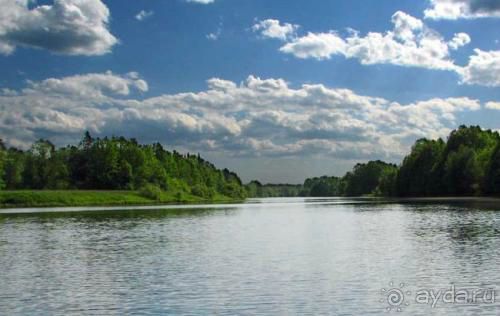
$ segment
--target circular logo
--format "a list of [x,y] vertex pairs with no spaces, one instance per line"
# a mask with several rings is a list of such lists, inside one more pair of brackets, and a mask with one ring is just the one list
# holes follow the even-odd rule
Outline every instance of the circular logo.
[[393,282],[389,282],[389,289],[383,288],[381,291],[384,297],[384,298],[379,301],[387,304],[386,310],[389,312],[393,310],[400,312],[403,311],[403,307],[409,306],[409,302],[405,302],[405,295],[411,295],[411,291],[404,291],[405,284],[400,282],[399,287],[395,287]]
[[405,300],[404,294],[400,289],[396,288],[392,288],[387,291],[387,302],[390,306],[394,307],[398,307],[402,305],[404,302],[404,298]]

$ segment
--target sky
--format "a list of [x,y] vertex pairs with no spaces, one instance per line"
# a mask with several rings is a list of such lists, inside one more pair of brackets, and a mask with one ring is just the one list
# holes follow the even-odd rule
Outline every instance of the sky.
[[58,146],[77,143],[87,129],[95,136],[128,136],[145,143],[160,142],[168,149],[200,154],[218,166],[235,170],[246,182],[253,179],[275,183],[301,183],[307,176],[342,175],[356,163],[377,159],[399,163],[417,139],[445,137],[462,123],[500,131],[500,0],[307,0],[0,0],[0,136],[8,145],[26,149],[39,138],[49,139]]

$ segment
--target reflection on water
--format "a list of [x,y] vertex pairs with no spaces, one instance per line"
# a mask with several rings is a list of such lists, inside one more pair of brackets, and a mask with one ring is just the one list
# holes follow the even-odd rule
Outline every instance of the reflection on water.
[[[392,204],[364,199],[266,199],[250,201],[246,204],[235,205],[156,209],[134,209],[84,212],[54,212],[14,214],[0,214],[0,314],[48,314],[81,315],[138,313],[151,315],[174,314],[245,314],[249,315],[304,314],[386,314],[387,303],[381,289],[388,287],[389,282],[404,283],[407,290],[448,288],[452,284],[462,287],[493,287],[500,291],[500,216],[498,203],[466,202],[455,203],[419,202]],[[440,314],[445,315],[495,314],[499,304],[438,304],[434,307],[416,304],[408,294],[403,312],[412,315]]]

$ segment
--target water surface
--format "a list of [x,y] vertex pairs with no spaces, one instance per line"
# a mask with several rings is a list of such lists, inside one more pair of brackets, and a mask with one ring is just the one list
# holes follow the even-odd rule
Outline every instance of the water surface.
[[[386,315],[389,307],[395,312],[397,307],[408,315],[495,315],[500,303],[478,302],[465,304],[437,302],[434,307],[415,302],[415,296],[418,290],[446,290],[453,286],[459,289],[495,289],[499,291],[496,301],[500,301],[500,205],[494,201],[488,203],[468,202],[373,203],[365,199],[265,199],[249,200],[246,204],[169,207],[117,208],[89,208],[0,210],[0,315],[116,315],[131,314],[152,315],[175,314],[208,315],[279,315],[283,314]],[[391,288],[401,289],[405,299],[401,304],[391,305],[387,301]]]

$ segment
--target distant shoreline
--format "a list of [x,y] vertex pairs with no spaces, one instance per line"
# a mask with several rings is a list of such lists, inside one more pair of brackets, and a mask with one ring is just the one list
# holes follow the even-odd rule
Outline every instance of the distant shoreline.
[[359,197],[340,197],[343,198],[350,199],[366,200],[372,202],[389,203],[417,203],[448,202],[493,202],[500,203],[500,197],[487,196],[481,197],[482,196],[459,197],[444,196],[442,197],[393,197],[361,196]]
[[410,202],[414,201],[418,202],[419,201],[426,202],[441,201],[454,202],[452,201],[463,202],[500,202],[500,197],[413,197],[409,198],[394,198],[394,200],[401,201],[410,201]]
[[[236,203],[246,201],[239,199],[234,199],[224,196],[217,196],[212,199],[205,199],[191,195],[184,195],[180,198],[172,194],[165,194],[160,201],[151,199],[143,196],[138,191],[114,191],[84,190],[61,190],[57,191],[51,190],[21,190],[19,191],[0,191],[0,209],[67,207],[93,207],[144,206],[181,205],[200,204],[223,203]],[[466,202],[477,203],[496,203],[500,206],[500,197],[413,197],[401,198],[381,197],[362,196],[358,197],[315,197],[315,199],[322,199],[341,198],[346,200],[345,204],[349,204],[349,200],[355,200],[354,204],[363,204],[363,202],[377,204],[418,203],[462,203]],[[306,197],[295,197],[298,199]]]

